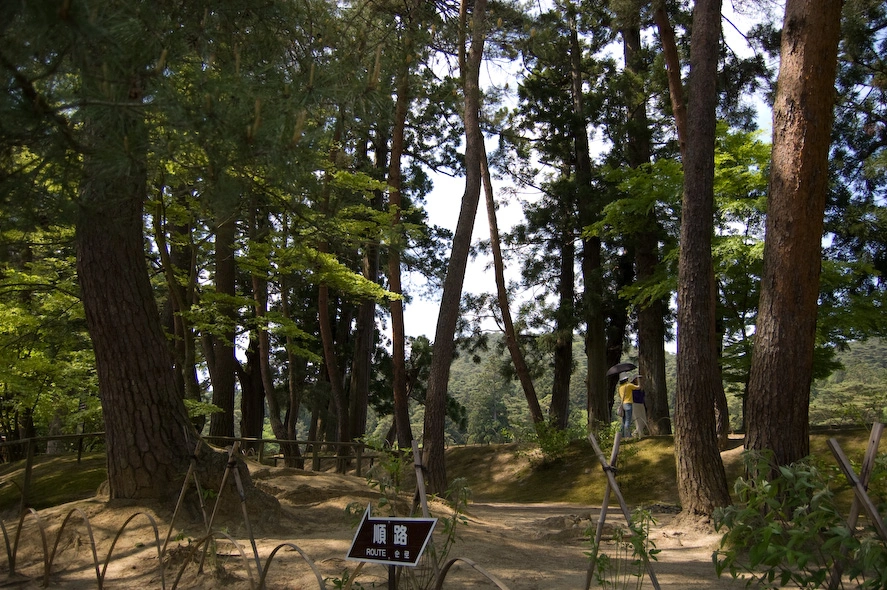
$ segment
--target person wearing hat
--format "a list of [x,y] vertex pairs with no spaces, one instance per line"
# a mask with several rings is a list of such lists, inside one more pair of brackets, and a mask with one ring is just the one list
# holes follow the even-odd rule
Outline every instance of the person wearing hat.
[[618,391],[621,402],[621,410],[620,414],[622,418],[622,436],[626,438],[631,435],[631,429],[633,409],[633,391],[640,388],[637,382],[640,377],[636,376],[633,379],[626,375],[620,378],[620,383]]

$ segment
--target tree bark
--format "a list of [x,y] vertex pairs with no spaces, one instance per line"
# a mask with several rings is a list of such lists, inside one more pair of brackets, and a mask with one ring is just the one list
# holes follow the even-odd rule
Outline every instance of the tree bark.
[[840,34],[841,2],[815,2],[811,0],[787,0],[782,37],[781,62],[773,115],[773,143],[764,252],[764,266],[748,394],[746,447],[750,449],[772,449],[778,465],[788,464],[809,454],[809,399],[812,374],[821,263],[821,244],[825,203],[828,185],[828,156],[835,98],[834,84]]
[[[483,144],[479,121],[480,111],[480,98],[479,77],[485,39],[486,13],[487,0],[475,0],[472,13],[471,44],[466,57],[461,55],[464,49],[460,47],[460,57],[464,98],[463,118],[466,136],[465,162],[466,170],[466,182],[445,281],[436,328],[426,401],[423,438],[429,473],[429,487],[431,492],[443,495],[448,490],[444,453],[444,439],[449,372],[455,348],[455,331],[474,223],[479,203],[481,187],[481,152]],[[461,11],[463,31],[467,18],[467,0],[462,0]]]
[[[666,381],[665,354],[665,317],[666,305],[660,298],[637,306],[638,359],[639,372],[648,403],[648,424],[653,434],[671,434]],[[646,99],[642,89],[632,87],[627,102],[630,109],[628,125],[628,143],[626,151],[629,166],[635,168],[650,162],[651,152],[649,123],[645,107]],[[653,210],[638,221],[634,247],[637,280],[642,282],[654,278],[659,262],[659,240],[660,228]],[[641,40],[639,27],[627,27],[622,30],[626,68],[637,77],[644,79],[648,76],[641,57]]]
[[177,389],[172,360],[150,284],[143,245],[143,213],[147,179],[147,130],[141,113],[133,109],[119,109],[114,117],[86,112],[84,131],[92,152],[85,154],[76,229],[77,268],[88,329],[93,343],[106,432],[109,487],[111,498],[171,498],[177,492],[197,440]]
[[561,216],[560,252],[560,267],[558,279],[558,300],[555,318],[553,360],[553,371],[549,420],[553,427],[564,431],[567,427],[569,419],[570,385],[574,363],[573,354],[573,340],[576,310],[574,305],[575,289],[575,259],[574,226],[572,211],[568,209],[566,204],[562,204]]
[[537,426],[545,420],[538,398],[530,371],[519,343],[511,314],[504,274],[504,266],[493,191],[485,150],[482,150],[482,172],[493,259],[495,280],[497,288],[497,300],[502,316],[506,345],[527,402],[532,422]]
[[658,2],[654,12],[654,20],[658,28],[666,65],[666,70],[670,96],[682,161],[686,161],[687,111],[684,102],[684,96],[679,55],[677,49],[674,30],[671,24],[664,6],[664,2]]
[[[584,317],[586,326],[585,346],[586,374],[586,415],[588,428],[595,429],[610,422],[610,413],[608,404],[606,324],[604,310],[601,240],[596,237],[582,238],[582,252],[581,265],[584,287],[582,296]],[[570,45],[571,91],[573,114],[572,129],[576,167],[579,219],[580,228],[593,224],[597,212],[594,204],[591,183],[592,172],[583,89],[582,53],[575,14],[570,15],[571,41]],[[570,353],[572,361],[572,331],[571,327]],[[569,289],[574,289],[572,282]]]
[[[388,177],[389,193],[389,208],[392,218],[392,234],[399,239],[390,246],[388,254],[388,270],[389,290],[398,295],[402,295],[401,268],[400,252],[403,245],[399,240],[403,227],[401,221],[402,195],[402,158],[404,150],[404,136],[410,101],[410,59],[403,55],[398,73]],[[402,449],[411,449],[413,437],[410,421],[405,348],[406,346],[403,299],[395,299],[390,302],[392,329],[392,382],[394,409],[394,424],[398,446]],[[404,37],[404,52],[409,51],[414,30],[417,25],[415,16],[419,6],[419,0],[414,0],[408,7]]]
[[709,517],[716,507],[729,505],[730,501],[725,472],[717,446],[714,409],[718,373],[715,340],[715,290],[711,251],[713,227],[714,164],[717,92],[715,83],[720,32],[720,0],[697,0],[694,9],[689,82],[688,129],[682,214],[678,286],[678,334],[677,387],[675,405],[675,448],[679,493],[683,509],[687,514]]
[[222,297],[218,306],[217,312],[221,317],[222,326],[214,336],[213,341],[214,362],[210,374],[213,391],[213,403],[223,411],[211,414],[209,436],[233,437],[235,433],[234,425],[235,381],[237,362],[235,355],[234,330],[236,311],[231,301],[236,294],[236,263],[235,259],[237,203],[239,196],[223,172],[219,172],[216,185],[217,189],[215,208],[216,231],[215,238],[215,292]]

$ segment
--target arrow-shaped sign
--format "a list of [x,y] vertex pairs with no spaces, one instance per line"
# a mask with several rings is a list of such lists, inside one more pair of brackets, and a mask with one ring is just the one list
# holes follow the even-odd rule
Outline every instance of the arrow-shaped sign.
[[370,516],[370,506],[368,506],[345,559],[401,566],[416,566],[429,540],[437,522],[437,518],[374,518]]

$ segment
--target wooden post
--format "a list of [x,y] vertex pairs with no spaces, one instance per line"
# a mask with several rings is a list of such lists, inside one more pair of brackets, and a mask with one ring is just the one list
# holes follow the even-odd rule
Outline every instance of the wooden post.
[[24,481],[22,489],[22,497],[21,501],[20,514],[24,514],[29,505],[29,493],[31,482],[34,457],[34,446],[33,439],[28,438],[26,442],[26,464],[24,476]]
[[[873,470],[878,449],[884,429],[884,424],[880,423],[874,423],[872,428],[865,456],[862,465],[859,479],[862,486],[867,490],[871,474]],[[836,590],[840,585],[843,569],[843,564],[837,559],[833,565],[828,586],[829,590]],[[855,529],[861,508],[861,504],[858,498],[854,497],[848,517],[847,522],[849,528],[852,534]],[[846,551],[842,551],[842,556],[846,558]]]
[[[627,523],[631,524],[632,520],[631,513],[620,490],[615,478],[615,471],[607,462],[603,454],[593,433],[589,433],[588,438],[603,469],[608,480],[608,484],[617,498]],[[643,558],[652,586],[657,590],[661,590],[651,563],[645,555]],[[614,446],[619,439],[614,439]]]
[[[587,573],[585,590],[589,590],[592,582],[598,554],[598,549],[602,536],[603,529],[607,514],[611,491],[610,483],[608,478],[605,487],[603,501],[601,507],[593,546]],[[615,471],[615,467],[622,435],[620,430],[616,432],[610,459],[609,465],[602,467],[606,470]]]
[[355,472],[356,476],[360,477],[362,472],[362,463],[363,447],[363,443],[358,443],[355,449],[356,463],[356,467]]
[[860,505],[866,512],[879,537],[885,542],[887,542],[887,529],[876,507],[867,494],[865,487],[855,473],[849,460],[844,453],[836,439],[832,438],[827,441],[829,447],[838,462],[839,466],[850,484]]

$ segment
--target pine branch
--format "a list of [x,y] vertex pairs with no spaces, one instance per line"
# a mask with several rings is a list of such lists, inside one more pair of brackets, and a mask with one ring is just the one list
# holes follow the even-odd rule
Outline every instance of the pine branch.
[[16,83],[23,93],[33,106],[34,110],[39,116],[48,115],[50,119],[55,125],[72,148],[78,151],[83,151],[82,146],[77,142],[72,128],[68,119],[51,107],[44,96],[40,94],[34,86],[32,81],[19,71],[14,64],[9,61],[6,56],[0,53],[0,64],[11,73]]

